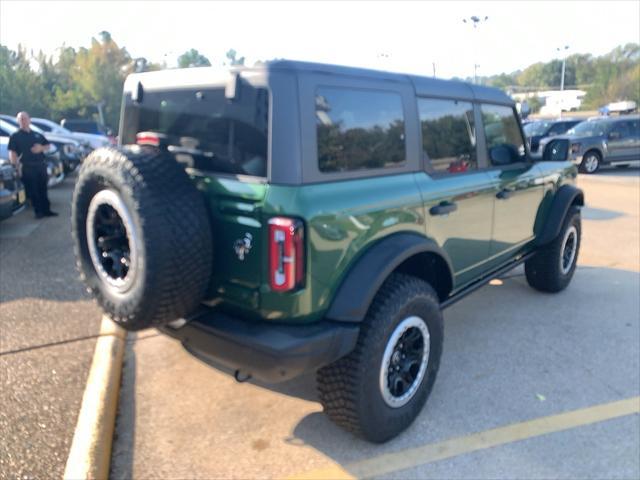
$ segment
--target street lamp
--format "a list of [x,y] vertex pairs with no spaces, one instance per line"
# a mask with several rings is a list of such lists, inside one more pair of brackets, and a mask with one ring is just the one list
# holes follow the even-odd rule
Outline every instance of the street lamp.
[[[468,23],[472,25],[475,32],[477,31],[477,27],[481,22],[485,22],[488,20],[488,16],[484,16],[484,18],[476,16],[473,16],[463,19],[464,24]],[[474,83],[478,84],[477,83],[477,69],[479,66],[476,59],[477,55],[477,37],[476,41],[472,42],[474,43]]]
[[569,48],[569,47],[570,46],[566,45],[563,47],[558,47],[557,46],[556,51],[561,52],[563,55],[562,63],[561,78],[561,83],[560,90],[563,91],[564,89],[565,70],[566,56],[566,50],[570,49]]

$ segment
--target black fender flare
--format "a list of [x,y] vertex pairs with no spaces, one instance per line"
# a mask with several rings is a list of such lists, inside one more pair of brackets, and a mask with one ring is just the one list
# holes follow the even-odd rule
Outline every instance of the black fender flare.
[[547,244],[555,239],[560,232],[568,211],[572,205],[584,206],[584,194],[582,190],[572,185],[564,185],[559,188],[555,194],[549,209],[549,214],[540,234],[537,238],[535,243],[538,247]]
[[417,254],[430,252],[438,255],[445,261],[449,272],[449,278],[453,282],[453,270],[452,265],[445,251],[434,241],[418,234],[410,233],[396,233],[377,242],[367,249],[365,253],[360,256],[344,277],[334,295],[326,316],[328,319],[345,322],[361,322],[364,318],[375,295],[389,275],[406,260]]

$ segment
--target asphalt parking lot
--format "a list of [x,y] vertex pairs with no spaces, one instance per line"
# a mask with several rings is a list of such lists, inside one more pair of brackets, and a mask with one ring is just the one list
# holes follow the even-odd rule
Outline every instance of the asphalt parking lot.
[[58,478],[62,477],[95,345],[95,337],[99,331],[101,314],[98,308],[86,295],[75,270],[69,223],[73,177],[49,191],[52,207],[61,216],[36,221],[30,209],[0,223],[0,478]]
[[[592,407],[618,410],[618,400],[637,404],[640,393],[640,168],[607,171],[578,179],[589,203],[583,212],[583,241],[578,270],[571,286],[560,295],[546,295],[530,290],[518,269],[445,311],[445,349],[440,373],[430,400],[412,428],[381,447],[358,440],[327,421],[317,400],[313,375],[274,387],[234,381],[231,377],[196,360],[176,342],[151,330],[128,337],[111,473],[113,478],[335,478],[339,477],[420,478],[640,478],[640,416],[636,414],[614,415],[605,421],[588,421]],[[84,292],[75,273],[68,218],[73,178],[49,192],[59,217],[36,222],[28,210],[0,225],[0,478],[45,478],[62,476],[100,324],[100,311]],[[567,412],[572,412],[576,427],[566,428]],[[488,441],[499,433],[502,441],[488,449]],[[544,423],[547,434],[533,434]],[[483,448],[470,448],[479,438]]]
[[[638,169],[612,170],[579,180],[589,203],[583,214],[583,241],[578,270],[570,287],[559,295],[545,295],[528,288],[520,268],[445,311],[445,347],[439,376],[427,406],[410,429],[382,447],[361,441],[328,422],[317,402],[313,375],[274,387],[250,383],[238,384],[228,375],[202,363],[184,351],[178,343],[152,330],[130,337],[127,346],[112,463],[112,478],[353,478],[640,478],[640,416],[636,413],[610,417],[605,421],[587,421],[592,407],[616,410],[623,399],[637,413],[640,391],[640,178]],[[492,429],[498,429],[503,441],[492,448],[470,448],[473,442],[497,435]],[[567,412],[580,420],[571,428],[563,427]],[[537,429],[543,423],[549,430],[543,436]],[[539,432],[522,436],[507,432]]]

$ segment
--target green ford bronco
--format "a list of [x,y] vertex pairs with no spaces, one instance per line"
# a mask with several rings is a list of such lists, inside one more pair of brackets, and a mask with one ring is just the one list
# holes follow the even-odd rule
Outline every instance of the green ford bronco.
[[556,293],[566,287],[574,274],[580,243],[583,193],[575,187],[577,168],[567,160],[568,145],[560,141],[549,145],[539,159],[530,156],[512,100],[498,90],[457,82],[344,67],[276,60],[258,67],[222,71],[210,68],[175,70],[130,75],[125,83],[119,135],[120,147],[95,150],[83,163],[74,192],[72,219],[78,268],[89,291],[113,320],[130,331],[154,326],[178,340],[196,357],[233,372],[239,381],[251,377],[268,382],[282,381],[316,370],[320,401],[331,420],[370,441],[383,443],[408,427],[423,407],[435,382],[443,346],[443,309],[523,262],[528,283],[537,290]]

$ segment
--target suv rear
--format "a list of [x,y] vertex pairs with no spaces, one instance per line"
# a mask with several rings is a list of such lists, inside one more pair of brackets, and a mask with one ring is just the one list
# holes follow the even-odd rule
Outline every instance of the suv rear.
[[581,192],[573,185],[577,169],[567,161],[548,161],[555,152],[567,152],[566,143],[545,151],[541,162],[531,160],[512,101],[500,91],[461,83],[334,66],[280,61],[224,73],[210,68],[135,74],[126,79],[121,120],[121,148],[97,150],[83,164],[73,198],[73,225],[79,269],[87,287],[115,321],[132,330],[154,326],[180,340],[190,352],[209,363],[231,368],[239,381],[251,377],[276,383],[316,369],[321,403],[336,423],[372,441],[385,441],[403,431],[419,413],[436,379],[443,342],[442,310],[504,272],[524,263],[528,282],[541,291],[561,291],[573,277],[579,248]]

